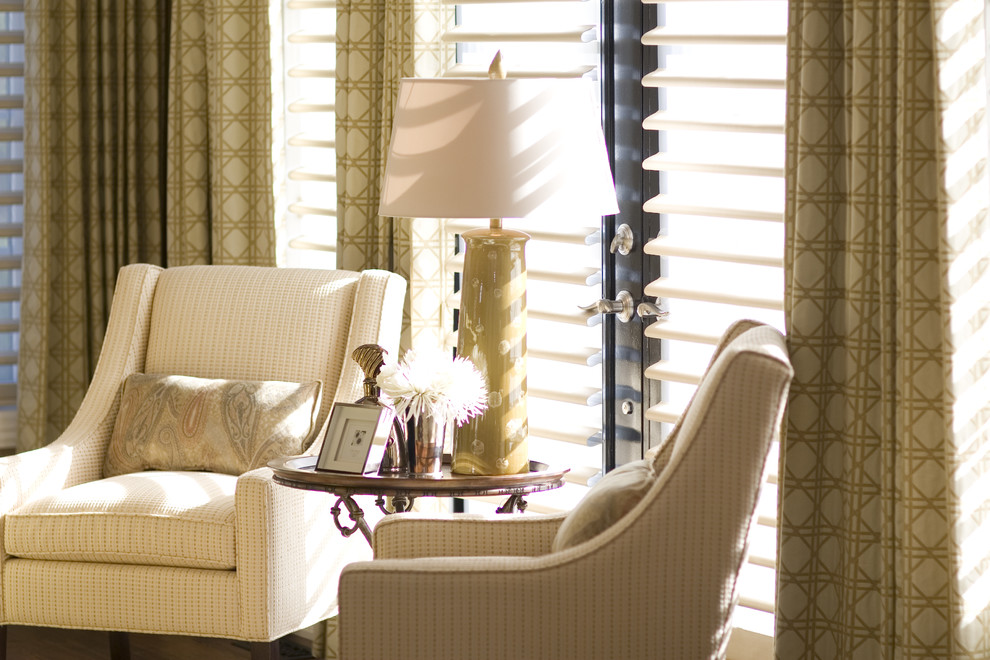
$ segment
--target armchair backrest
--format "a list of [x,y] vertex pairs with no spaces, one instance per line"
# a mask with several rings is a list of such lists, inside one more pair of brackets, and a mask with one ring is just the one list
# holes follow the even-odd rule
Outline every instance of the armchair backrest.
[[752,326],[740,333],[730,329],[731,339],[718,350],[668,445],[656,456],[655,481],[638,505],[617,523],[588,543],[588,551],[606,556],[606,573],[616,584],[604,597],[615,597],[625,625],[641,634],[654,637],[645,647],[664,650],[663,658],[723,658],[730,630],[730,615],[736,601],[738,573],[746,556],[748,535],[772,441],[778,436],[792,373],[783,336],[770,326]]
[[354,401],[362,395],[360,367],[348,356],[361,343],[382,343],[393,356],[397,350],[405,283],[399,276],[383,271],[356,272],[307,269],[286,269],[238,266],[191,266],[163,269],[154,292],[144,369],[147,373],[176,374],[208,378],[305,382],[317,379],[324,381],[320,425],[335,400]]

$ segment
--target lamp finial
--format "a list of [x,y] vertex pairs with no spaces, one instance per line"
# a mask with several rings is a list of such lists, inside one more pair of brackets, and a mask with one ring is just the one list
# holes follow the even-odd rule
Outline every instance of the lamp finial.
[[498,49],[493,59],[488,70],[488,77],[493,80],[506,78],[506,73],[502,63],[501,51]]

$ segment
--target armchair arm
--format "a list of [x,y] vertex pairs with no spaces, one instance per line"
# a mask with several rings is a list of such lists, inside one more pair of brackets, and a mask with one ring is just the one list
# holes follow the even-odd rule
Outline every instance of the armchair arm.
[[[340,656],[346,660],[384,660],[398,658],[405,660],[515,660],[521,658],[556,658],[574,660],[585,658],[633,658],[621,648],[606,648],[612,641],[601,633],[600,609],[609,606],[606,585],[589,586],[581,562],[562,562],[560,554],[540,557],[469,557],[381,560],[348,565],[340,578],[340,611],[339,618]],[[638,628],[630,627],[623,634],[634,637]],[[627,608],[635,610],[636,604],[626,604]]]
[[[237,575],[240,603],[241,636],[251,641],[269,641],[327,618],[336,612],[338,578],[343,567],[351,561],[371,559],[371,551],[362,533],[344,539],[334,525],[329,511],[335,499],[326,493],[302,490],[276,484],[271,469],[261,468],[240,475],[235,493]],[[377,507],[370,501],[361,503],[371,526],[375,524]]]
[[408,513],[388,516],[375,527],[373,539],[375,557],[380,559],[399,558],[473,556],[539,556],[550,552],[551,543],[565,515],[473,514],[449,514],[445,515]]
[[74,485],[101,478],[107,444],[111,436],[119,402],[120,385],[128,375],[143,368],[154,291],[161,268],[145,264],[125,266],[119,273],[105,339],[92,381],[80,407],[67,429],[51,445],[0,460],[0,516],[32,499],[44,496]]

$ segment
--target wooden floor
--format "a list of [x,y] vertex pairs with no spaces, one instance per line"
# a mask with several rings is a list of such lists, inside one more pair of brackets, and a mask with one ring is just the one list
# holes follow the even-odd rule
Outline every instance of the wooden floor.
[[[109,660],[109,636],[104,632],[13,626],[8,628],[7,660]],[[132,634],[130,638],[131,660],[196,660],[201,658],[211,660],[249,660],[250,654],[248,647],[232,640],[138,634]],[[300,658],[309,655],[283,644],[283,658]]]

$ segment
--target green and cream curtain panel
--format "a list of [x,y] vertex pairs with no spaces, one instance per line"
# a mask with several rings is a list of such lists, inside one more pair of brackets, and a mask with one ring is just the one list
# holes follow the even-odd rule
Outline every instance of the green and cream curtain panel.
[[[438,219],[403,219],[378,216],[380,183],[389,142],[399,80],[404,77],[438,77],[455,62],[455,48],[440,37],[454,23],[453,6],[440,0],[337,0],[335,99],[337,172],[337,268],[354,270],[381,268],[401,274],[408,282],[409,301],[405,307],[401,345],[404,350],[413,347],[440,348],[450,327],[444,297],[448,289],[444,258],[450,251],[447,237]],[[327,622],[314,644],[314,656],[337,658],[337,628],[335,619]]]
[[440,0],[338,0],[337,7],[336,129],[338,212],[337,267],[346,269],[383,268],[403,275],[409,283],[410,302],[407,306],[402,344],[405,349],[414,346],[440,348],[450,327],[443,299],[449,289],[444,263],[445,255],[452,251],[437,219],[398,219],[378,216],[379,188],[388,146],[399,80],[403,77],[438,77],[454,63],[455,45],[440,40],[443,32],[453,25],[453,6]]
[[274,245],[268,2],[223,0],[136,0],[123,3],[87,0],[26,0],[25,153],[25,221],[18,406],[19,450],[46,445],[69,423],[82,398],[99,354],[117,270],[133,261],[173,265],[204,263],[274,265]]
[[788,105],[786,311],[790,348],[795,370],[782,462],[776,652],[777,658],[990,658],[990,550],[985,537],[990,525],[990,247],[985,0],[864,1],[792,0],[790,13]]

